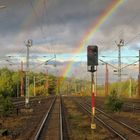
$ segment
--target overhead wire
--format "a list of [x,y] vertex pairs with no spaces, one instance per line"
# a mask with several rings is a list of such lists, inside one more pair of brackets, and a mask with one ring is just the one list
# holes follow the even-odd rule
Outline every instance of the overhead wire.
[[[8,6],[9,2],[5,0],[1,0],[3,1],[0,1],[0,3],[2,3],[6,6],[5,10],[7,11],[5,12],[9,12],[6,10],[8,9],[7,4]],[[23,49],[18,52],[17,50],[16,55],[17,55],[23,52],[24,50],[24,48],[21,48]],[[5,59],[9,59],[7,56],[7,54],[4,59],[7,60]],[[10,53],[11,53],[11,52],[10,51]]]
[[[127,29],[131,23],[135,21],[135,17],[136,19],[139,15],[139,10],[138,10],[135,15],[128,20],[126,24],[127,26],[124,28]],[[140,33],[138,33],[138,34],[129,40],[127,41],[125,45],[128,45],[130,43],[136,38],[140,35]],[[119,36],[122,32],[123,29],[124,31],[124,29],[123,27],[119,33]]]
[[[44,5],[43,3],[44,7],[44,13],[43,11],[44,15],[44,20],[43,18],[44,22],[46,18],[47,20],[47,0],[43,0]],[[52,43],[51,39],[49,44],[51,45],[46,46],[50,49],[48,49],[50,53],[50,57],[52,57],[52,54],[57,55],[55,54],[57,53],[53,52],[51,44],[52,44]],[[46,39],[46,38],[45,37],[45,39]]]
[[[134,16],[130,18],[127,22],[127,25],[131,25],[130,24],[136,20],[134,20],[137,16],[138,18],[139,12],[140,11],[136,12]],[[125,46],[126,46],[133,42],[140,34],[139,32],[138,34],[133,37],[127,41],[124,45]],[[124,26],[122,29],[121,27],[119,34],[118,32],[119,36],[121,36],[122,33],[122,37],[124,32]],[[126,29],[130,26],[127,26],[125,29]],[[116,46],[114,49],[118,49]],[[121,38],[119,39],[125,38],[123,37]],[[114,38],[114,37],[113,36],[113,38]],[[131,65],[131,64],[130,63],[130,65]]]
[[[46,38],[44,30],[46,28],[43,27],[45,22],[45,19],[47,19],[46,11],[47,9],[46,0],[42,0],[41,3],[42,1],[42,14],[41,14],[40,27],[39,25],[42,36],[43,39],[47,39]],[[30,5],[37,20],[39,16],[38,15],[36,10],[33,5],[33,2],[30,0],[29,1]],[[52,48],[51,43],[51,41],[49,46],[48,44],[49,49],[48,50],[50,53],[50,57],[52,57],[52,54],[56,55],[55,49]]]
[[[42,13],[40,17],[41,17],[40,20],[41,18],[39,26],[41,33],[43,39],[47,39],[46,38],[43,25],[44,25],[45,14],[46,2],[45,0],[40,1],[42,2]],[[34,8],[32,0],[29,0],[29,3],[35,16],[36,20],[36,22],[39,17],[37,13],[35,8]],[[36,67],[36,66],[35,65],[35,67]]]
[[[46,11],[47,7],[46,4],[46,0],[42,0],[42,12],[41,19],[40,23],[41,21],[39,28],[40,26],[40,30],[42,34],[42,38],[45,39],[46,39],[44,28],[43,26],[46,18]],[[31,6],[34,14],[37,20],[38,16],[39,17],[36,11],[36,9],[35,9],[31,0],[29,0]],[[52,47],[49,45],[48,45],[50,50],[50,55],[51,53]],[[51,56],[52,58],[52,55]]]
[[[127,27],[125,27],[126,30],[128,28],[128,24],[129,26],[132,22],[136,21],[134,19],[139,16],[139,9],[134,16],[133,16],[129,19],[128,20],[126,23]],[[140,34],[139,32],[136,36],[131,39],[130,40],[129,42],[128,40],[126,44],[128,45],[130,43],[137,37],[140,35]],[[122,35],[124,31],[124,27],[123,27],[119,30],[118,35],[119,36],[121,36],[121,33]],[[116,33],[115,36],[113,36],[111,40],[114,40],[112,39],[116,38]],[[117,49],[115,46],[114,49]],[[122,40],[122,37],[121,38]],[[133,39],[133,38],[134,38],[134,39]]]
[[[53,41],[54,40],[50,39],[50,42],[48,46],[50,54],[50,57],[52,57],[52,55],[56,55],[56,52],[53,50],[56,50],[52,47],[53,45],[52,46]],[[47,2],[46,1],[48,0],[44,0],[44,18],[47,19]],[[50,38],[51,38],[51,37],[50,36]]]
[[125,47],[126,46],[132,42],[139,36],[140,36],[140,33],[139,33],[136,35],[128,41],[125,43]]
[[[37,23],[37,20],[39,17],[33,5],[32,0],[29,0],[29,3],[35,16],[36,20]],[[40,25],[39,23],[39,27],[41,32],[42,37],[44,37],[44,32],[42,23]]]

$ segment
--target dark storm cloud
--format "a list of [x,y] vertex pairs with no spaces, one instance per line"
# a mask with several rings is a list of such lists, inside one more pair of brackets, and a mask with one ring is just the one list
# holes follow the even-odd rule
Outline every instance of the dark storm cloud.
[[[11,50],[17,47],[18,46],[23,46],[26,39],[31,38],[37,42],[36,40],[39,40],[38,41],[44,37],[51,38],[51,43],[52,45],[63,46],[69,46],[69,48],[74,48],[78,43],[82,35],[85,30],[84,28],[88,28],[88,27],[106,6],[107,3],[111,1],[107,0],[93,0],[95,1],[89,0],[53,0],[46,0],[44,4],[44,0],[39,0],[41,1],[35,0],[9,0],[11,1],[5,0],[4,2],[6,6],[6,8],[5,9],[1,9],[0,14],[0,35],[2,36],[1,40],[0,38],[1,46],[4,46],[2,50],[3,50],[3,54],[11,52]],[[37,10],[36,7],[37,8],[35,4],[36,3],[40,3],[40,5]],[[34,22],[30,21],[30,15],[32,15],[33,21]],[[25,22],[30,23],[25,26],[24,25]],[[66,49],[63,50],[66,51]]]
[[48,0],[49,6],[49,8],[48,6],[46,12],[48,20],[48,21],[52,21],[49,23],[59,23],[74,22],[85,21],[90,18],[94,18],[105,8],[109,1],[109,0],[76,0]]
[[[111,1],[112,0],[46,0],[45,5],[46,3],[46,6],[42,5],[44,4],[44,0],[40,0],[39,3],[41,3],[42,7],[40,6],[42,10],[35,9],[35,11],[38,17],[38,19],[29,27],[24,28],[24,31],[28,29],[29,30],[33,30],[38,26],[43,26],[40,24],[44,24],[44,26],[49,25],[54,25],[54,27],[60,25],[64,26],[62,30],[65,30],[65,26],[70,28],[72,32],[82,33],[82,28],[88,28],[89,25],[93,22],[96,17],[100,15]],[[12,0],[8,1],[4,0],[7,7],[6,9],[1,10],[0,14],[0,18],[1,24],[0,29],[1,33],[6,33],[10,34],[18,32],[22,30],[20,27],[22,23],[26,20],[26,17],[34,11],[32,8],[31,3],[32,3],[34,7],[34,3],[38,1],[36,0]],[[124,4],[121,9],[117,14],[117,18],[110,21],[110,23],[114,25],[110,27],[110,24],[105,24],[106,26],[107,27],[102,30],[106,31],[111,30],[115,27],[119,25],[120,23],[123,24],[133,23],[133,25],[138,24],[137,20],[139,20],[138,16],[139,10],[139,6],[140,2],[135,0],[131,1],[129,1]],[[44,13],[44,17],[42,19],[42,17],[43,12]],[[55,32],[55,29],[54,31],[51,32]],[[45,8],[47,9],[42,9]],[[134,16],[134,21],[133,19]]]
[[[7,6],[5,9],[1,10],[0,15],[1,26],[0,27],[1,32],[9,32],[7,33],[19,31],[22,23],[25,22],[26,18],[33,12],[33,16],[36,16],[33,18],[39,18],[27,29],[34,29],[34,26],[43,26],[40,24],[49,25],[58,25],[60,24],[65,26],[67,24],[71,25],[74,30],[79,26],[89,25],[90,21],[91,20],[95,19],[98,14],[105,8],[109,0],[93,0],[95,1],[89,0],[46,0],[45,5],[46,3],[46,6],[42,5],[44,4],[44,0],[39,0],[41,1],[37,2],[37,0],[12,0],[8,1],[5,1],[5,5]],[[39,9],[35,9],[35,3],[41,3],[40,4],[40,11]],[[77,26],[73,26],[74,22]],[[26,30],[26,28],[23,29]],[[44,17],[41,16],[43,15]]]
[[[25,1],[23,0],[12,0],[8,1],[5,1],[6,8],[4,9],[0,9],[0,21],[1,21],[0,25],[0,29],[1,33],[5,33],[7,36],[9,33],[10,36],[13,32],[14,34],[18,31],[19,33],[20,27],[20,26],[22,23],[25,17],[29,12],[29,5],[26,0],[27,7],[26,5],[25,7]],[[6,34],[7,32],[8,34]]]
[[[24,41],[28,39],[28,38],[32,38],[36,46],[31,50],[35,53],[45,53],[49,52],[48,46],[52,48],[57,53],[72,53],[74,48],[80,43],[81,39],[85,33],[94,22],[97,17],[104,11],[113,0],[46,0],[44,3],[44,0],[3,0],[3,2],[7,7],[4,9],[0,9],[0,42],[1,50],[0,55],[6,55],[7,53],[18,52],[25,46]],[[109,49],[113,49],[112,45],[116,43],[113,43],[122,36],[127,41],[131,40],[131,38],[140,32],[139,23],[139,15],[140,7],[139,9],[140,1],[136,0],[127,0],[121,5],[119,7],[111,16],[107,18],[103,25],[97,31],[92,40],[94,44],[99,44],[100,48],[100,52],[105,51]],[[35,3],[39,3],[40,6],[36,9]],[[32,13],[32,23],[29,17]],[[28,26],[23,26],[26,20]]]

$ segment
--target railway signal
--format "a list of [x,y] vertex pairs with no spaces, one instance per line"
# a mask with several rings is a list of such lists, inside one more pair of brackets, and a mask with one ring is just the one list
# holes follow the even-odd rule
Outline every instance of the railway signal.
[[99,65],[98,64],[98,47],[96,46],[88,46],[87,49],[87,59],[88,71],[93,72],[97,70],[95,68],[94,70],[95,66]]
[[95,114],[95,87],[94,76],[94,72],[97,71],[98,59],[98,47],[95,45],[91,45],[87,47],[87,61],[88,71],[91,72],[91,90],[92,94],[91,92],[92,96],[92,116],[91,129],[94,129],[92,130],[96,129],[96,125],[94,120]]

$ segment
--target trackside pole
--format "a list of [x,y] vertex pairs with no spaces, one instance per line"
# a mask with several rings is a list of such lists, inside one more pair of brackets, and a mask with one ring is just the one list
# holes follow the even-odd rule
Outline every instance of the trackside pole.
[[91,82],[92,87],[91,85],[92,97],[92,102],[91,100],[92,108],[92,117],[91,115],[92,119],[91,124],[91,129],[96,129],[96,125],[94,120],[95,114],[95,87],[94,76],[94,72],[91,72],[91,78],[92,84]]
[[27,48],[27,52],[26,61],[26,89],[25,102],[25,107],[29,108],[29,49],[32,45],[32,40],[28,40],[26,44],[25,44]]
[[138,81],[138,89],[137,98],[140,98],[140,49],[139,52],[139,68]]
[[[91,119],[91,129],[94,130],[96,129],[95,118],[95,94],[96,96],[95,89],[94,75],[94,71],[95,72],[97,71],[98,59],[98,46],[94,45],[89,45],[87,48],[87,64],[88,72],[91,72],[91,104],[92,108]],[[92,131],[92,135],[94,136],[94,131]]]

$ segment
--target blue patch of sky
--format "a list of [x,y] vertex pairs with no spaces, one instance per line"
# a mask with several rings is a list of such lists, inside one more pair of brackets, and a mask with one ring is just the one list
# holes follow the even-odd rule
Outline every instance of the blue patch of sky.
[[[125,47],[121,48],[121,62],[125,64],[130,64],[137,60],[138,60],[138,50],[133,49],[131,48],[130,50],[130,46],[123,46]],[[118,60],[118,50],[110,50],[102,52],[101,52],[99,56],[99,58],[105,61],[106,62],[111,62],[115,63],[116,62],[117,64]]]
[[57,60],[67,61],[71,60],[76,62],[80,61],[85,62],[87,58],[86,53],[72,54],[68,53],[70,54],[59,54],[55,57],[57,57]]
[[35,45],[39,45],[52,43],[55,39],[56,41],[56,38],[52,37],[54,38],[50,37],[45,38],[47,37],[37,40],[34,40],[33,43]]

